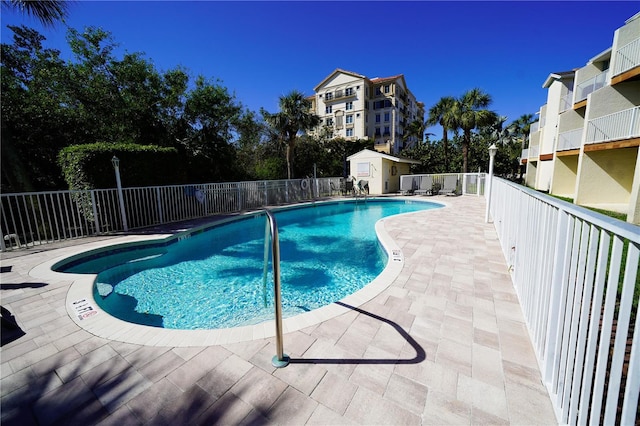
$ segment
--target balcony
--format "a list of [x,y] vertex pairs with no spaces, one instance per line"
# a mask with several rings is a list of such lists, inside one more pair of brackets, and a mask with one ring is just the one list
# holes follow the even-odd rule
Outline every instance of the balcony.
[[539,121],[532,123],[530,127],[530,133],[533,133],[539,131],[540,123]]
[[528,158],[532,159],[533,160],[537,160],[539,156],[539,152],[540,146],[538,145],[533,145],[535,146],[530,146],[528,150]]
[[521,154],[520,159],[521,164],[525,163],[528,158],[529,153],[529,149],[527,148],[528,149],[523,149]]
[[640,66],[640,38],[639,38],[619,48],[615,53],[615,62],[613,75],[616,76],[634,68]]
[[568,92],[568,93],[561,97],[560,104],[560,108],[559,112],[563,112],[567,110],[572,109],[571,108],[573,104],[572,100],[573,96],[573,91]]
[[563,132],[558,134],[558,141],[556,151],[562,151],[578,149],[581,147],[581,143],[583,128],[579,128],[569,131]]
[[606,85],[608,72],[610,70],[606,70],[596,76],[589,79],[577,85],[576,90],[576,97],[575,102],[576,104],[586,99],[589,94],[601,88]]
[[640,137],[640,105],[632,108],[589,120],[587,124],[587,131],[585,143],[590,144]]
[[356,91],[352,89],[348,89],[346,90],[337,90],[333,92],[326,92],[324,102],[327,103],[345,99],[348,98],[352,98],[356,96]]

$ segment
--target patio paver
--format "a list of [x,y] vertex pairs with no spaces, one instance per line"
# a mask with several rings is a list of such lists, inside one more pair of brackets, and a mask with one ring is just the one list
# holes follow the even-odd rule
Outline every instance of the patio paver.
[[283,335],[285,352],[292,356],[292,363],[282,370],[271,367],[271,358],[276,352],[273,338],[197,347],[145,346],[100,338],[81,328],[67,315],[65,297],[73,279],[44,279],[30,274],[33,268],[89,243],[120,241],[128,237],[101,237],[1,254],[0,303],[12,313],[25,334],[0,348],[0,393],[2,424],[175,424],[176,420],[190,424],[482,424],[556,424],[556,418],[541,378],[516,295],[492,224],[484,224],[484,199],[473,196],[455,197],[436,196],[423,198],[448,204],[445,208],[385,219],[383,226],[402,251],[405,259],[402,270],[389,286],[371,300],[330,319]]

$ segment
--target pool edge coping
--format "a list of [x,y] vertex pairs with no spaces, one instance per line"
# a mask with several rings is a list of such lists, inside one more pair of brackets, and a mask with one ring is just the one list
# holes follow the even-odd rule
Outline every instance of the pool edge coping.
[[[112,240],[94,242],[74,247],[59,249],[66,252],[34,267],[29,274],[33,276],[71,282],[65,298],[65,306],[67,313],[77,326],[98,337],[121,342],[149,346],[176,347],[197,347],[229,344],[261,339],[275,337],[275,320],[270,320],[254,325],[217,329],[202,329],[196,330],[168,329],[131,323],[116,318],[100,308],[94,298],[92,289],[96,274],[77,274],[56,272],[50,268],[61,261],[91,250],[98,250],[134,242],[149,243],[166,241],[179,235],[212,225],[214,223],[210,223],[172,234],[131,235]],[[371,300],[387,289],[400,274],[404,266],[404,255],[402,250],[386,230],[384,224],[387,219],[418,212],[410,212],[383,218],[376,222],[375,229],[379,242],[387,254],[389,259],[383,271],[366,286],[336,302],[314,310],[283,319],[283,333],[289,333],[313,326],[348,312],[353,308],[358,307]],[[276,207],[282,209],[317,204],[322,202],[296,204],[292,206]],[[448,207],[446,202],[425,200],[420,201]],[[259,211],[248,211],[239,215],[259,214]],[[237,217],[214,222],[219,224],[236,219]],[[398,197],[384,197],[388,200]],[[353,201],[351,199],[337,201]]]

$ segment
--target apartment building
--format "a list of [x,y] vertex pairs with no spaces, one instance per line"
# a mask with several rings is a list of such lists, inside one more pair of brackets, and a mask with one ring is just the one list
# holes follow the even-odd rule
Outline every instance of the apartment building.
[[522,152],[522,163],[526,163],[526,184],[536,189],[548,191],[552,194],[571,198],[579,205],[626,213],[629,222],[640,225],[640,12],[629,19],[614,33],[611,47],[589,59],[585,66],[568,71],[551,73],[542,85],[547,89],[547,102],[539,111],[539,122],[531,128],[528,148]]
[[403,74],[390,77],[371,79],[363,75],[337,68],[314,88],[314,96],[310,97],[313,111],[322,119],[322,123],[313,133],[323,134],[330,138],[343,138],[348,140],[365,139],[374,139],[376,151],[388,154],[396,154],[406,147],[410,147],[418,141],[418,137],[407,134],[407,127],[414,121],[424,122],[424,104],[418,101],[408,88]]

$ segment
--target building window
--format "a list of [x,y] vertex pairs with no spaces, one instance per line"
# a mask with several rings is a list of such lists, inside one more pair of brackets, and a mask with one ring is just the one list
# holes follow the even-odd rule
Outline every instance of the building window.
[[349,114],[351,115],[346,115],[346,124],[353,124],[353,115]]
[[333,99],[333,93],[331,92],[327,92],[325,95],[325,100],[328,100],[326,101]]
[[385,94],[390,92],[390,85],[385,85],[384,88],[384,92]]
[[325,113],[330,114],[328,113],[332,113],[332,106],[326,106],[325,111]]
[[390,134],[390,128],[389,126],[385,126],[384,129],[384,136],[389,136]]
[[352,137],[354,134],[354,129],[352,128],[348,128],[350,129],[346,129],[346,136],[348,137]]
[[376,114],[375,117],[375,122],[378,123],[381,121],[381,117],[380,114]]
[[353,95],[353,88],[346,88],[345,91],[345,96],[349,96]]
[[376,87],[375,90],[375,95],[377,96],[382,94],[380,88],[381,87]]
[[390,114],[389,112],[385,112],[384,115],[384,121],[386,122],[390,121]]
[[380,130],[379,126],[378,128],[377,126],[375,129],[375,136],[379,136],[381,135]]
[[353,102],[346,102],[346,110],[353,110]]
[[369,109],[369,101],[365,101],[365,109]]
[[329,126],[333,126],[333,118],[327,118],[326,121],[326,125]]

